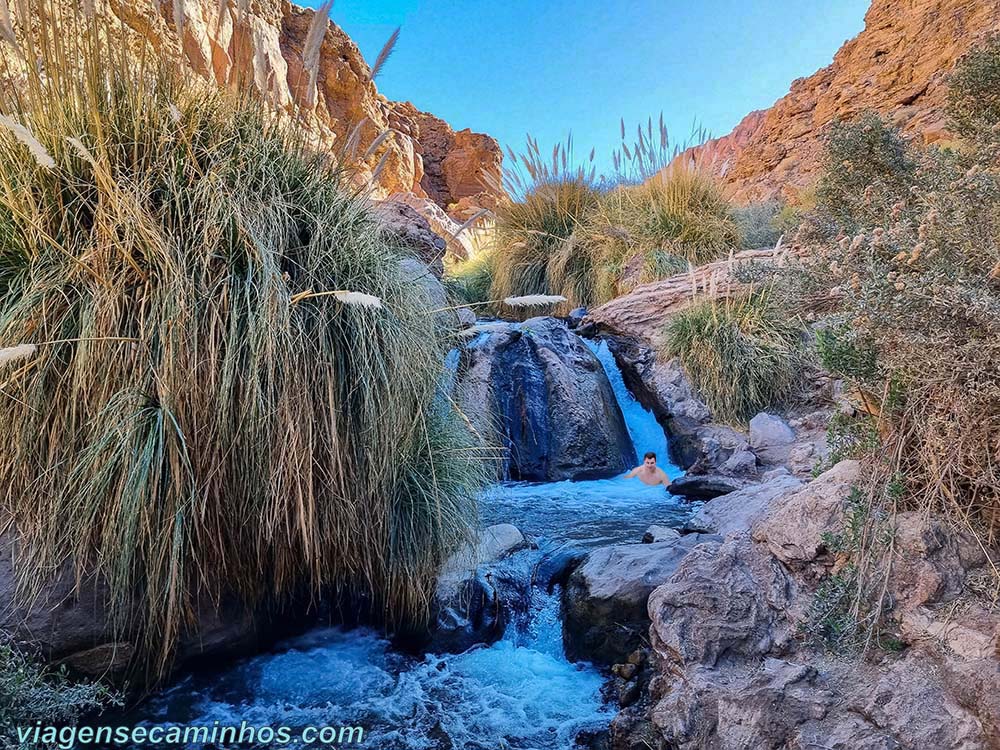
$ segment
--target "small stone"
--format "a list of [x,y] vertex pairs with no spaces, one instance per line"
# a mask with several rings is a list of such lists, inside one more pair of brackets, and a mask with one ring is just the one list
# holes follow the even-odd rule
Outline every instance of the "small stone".
[[632,679],[638,671],[638,665],[631,663],[614,664],[611,670],[613,674],[627,681]]

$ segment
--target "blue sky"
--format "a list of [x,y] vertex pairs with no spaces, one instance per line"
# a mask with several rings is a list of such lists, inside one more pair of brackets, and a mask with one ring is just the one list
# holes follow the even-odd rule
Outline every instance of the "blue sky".
[[632,126],[663,111],[673,142],[687,140],[694,120],[715,136],[727,133],[747,112],[769,106],[787,91],[791,82],[828,64],[841,43],[860,32],[869,0],[686,0],[638,0],[630,3],[593,0],[507,0],[495,3],[436,0],[336,0],[330,17],[354,39],[370,63],[395,27],[402,26],[400,41],[377,83],[388,98],[412,101],[418,107],[446,119],[452,126],[485,132],[520,151],[527,131],[539,140],[543,153],[572,129],[577,155],[586,155],[594,145],[606,166],[619,140],[619,117]]

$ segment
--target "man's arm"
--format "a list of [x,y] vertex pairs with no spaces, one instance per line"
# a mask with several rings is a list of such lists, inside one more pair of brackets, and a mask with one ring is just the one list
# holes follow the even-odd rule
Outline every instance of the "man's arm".
[[640,466],[635,468],[626,474],[624,478],[628,479],[636,477],[642,467]]
[[671,481],[664,471],[661,468],[658,472],[659,483],[665,487],[669,487]]

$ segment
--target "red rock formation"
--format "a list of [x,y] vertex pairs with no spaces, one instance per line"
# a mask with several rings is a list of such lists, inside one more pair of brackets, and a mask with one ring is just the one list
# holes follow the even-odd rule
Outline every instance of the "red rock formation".
[[873,109],[889,117],[908,136],[929,144],[948,138],[945,114],[947,74],[976,41],[1000,29],[1000,2],[996,0],[874,0],[865,18],[865,30],[838,51],[832,64],[807,78],[795,80],[789,93],[768,110],[751,113],[730,134],[698,148],[699,156],[709,155],[716,171],[725,172],[724,180],[737,200],[746,201],[791,194],[812,183],[816,175],[824,130],[835,119],[849,120],[864,111]]
[[[464,200],[457,215],[462,216],[469,201],[478,206],[494,206],[496,198],[489,186],[499,184],[502,153],[494,138],[466,130],[455,132],[447,123],[408,104],[390,102],[378,92],[367,65],[355,43],[333,22],[328,24],[321,48],[315,109],[310,116],[310,125],[320,143],[334,151],[344,151],[355,127],[360,123],[360,137],[352,154],[364,156],[370,146],[387,128],[397,131],[364,159],[359,170],[362,179],[369,177],[384,155],[387,159],[376,181],[376,192],[381,198],[395,193],[412,193],[421,198],[429,197],[445,209]],[[303,69],[303,45],[315,12],[281,0],[250,0],[246,3],[211,0],[180,0],[184,19],[179,35],[175,25],[173,0],[108,0],[107,10],[162,54],[181,54],[193,72],[220,85],[257,86],[280,109],[312,110],[305,105],[308,77]]]

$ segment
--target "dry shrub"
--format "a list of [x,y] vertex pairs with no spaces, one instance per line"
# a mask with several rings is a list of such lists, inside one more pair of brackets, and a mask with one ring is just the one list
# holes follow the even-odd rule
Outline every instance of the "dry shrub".
[[[1000,126],[994,97],[975,98],[962,93],[961,87],[1000,87],[1000,44],[993,42],[970,56],[954,75],[957,127],[968,139],[961,150],[921,150],[906,144],[892,128],[870,117],[835,127],[828,145],[827,169],[818,188],[818,207],[799,235],[813,241],[794,275],[796,288],[827,289],[823,305],[813,307],[824,315],[829,338],[821,349],[827,366],[853,382],[859,411],[869,415],[881,442],[868,456],[865,486],[872,526],[889,526],[894,513],[914,509],[943,517],[978,536],[997,570],[1000,529],[1000,316],[1000,174],[991,140]],[[871,529],[865,536],[863,569],[872,577],[888,563],[886,536]],[[877,596],[882,587],[861,576],[861,590]]]

